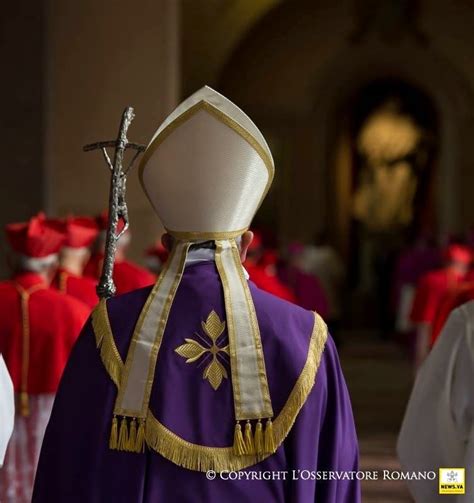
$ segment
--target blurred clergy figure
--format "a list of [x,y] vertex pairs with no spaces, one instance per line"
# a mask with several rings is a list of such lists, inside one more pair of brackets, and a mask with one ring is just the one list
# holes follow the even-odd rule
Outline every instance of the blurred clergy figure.
[[0,350],[12,379],[17,400],[17,411],[14,430],[6,455],[4,467],[0,471],[0,502],[5,503],[25,503],[30,501],[37,461],[45,428],[49,417],[55,393],[69,353],[89,313],[87,306],[79,301],[50,288],[50,283],[56,271],[59,251],[64,241],[64,234],[56,222],[47,220],[41,213],[26,223],[12,224],[6,227],[7,238],[14,253],[13,259],[14,273],[11,279],[0,283]]
[[[247,229],[271,184],[274,172],[273,160],[265,139],[252,121],[229,100],[206,86],[182,103],[159,127],[142,158],[139,175],[145,192],[167,231],[162,242],[171,252],[155,286],[138,290],[100,303],[76,344],[62,379],[44,441],[33,496],[34,503],[195,501],[226,502],[359,503],[359,483],[355,480],[315,481],[289,477],[285,480],[225,480],[228,471],[248,469],[259,473],[270,470],[358,470],[358,448],[350,401],[333,342],[320,316],[261,290],[248,280],[242,265],[253,236]],[[218,473],[213,481],[205,476],[209,469]]]
[[[129,292],[133,290],[152,285],[155,282],[156,276],[146,269],[134,263],[126,258],[127,249],[130,243],[131,237],[131,233],[127,230],[118,241],[113,277],[116,288],[117,294],[121,294]],[[96,281],[100,279],[104,257],[104,250],[108,220],[108,213],[104,212],[96,218],[99,229],[98,236],[94,245],[94,250],[84,270],[84,275],[95,279]],[[117,232],[121,232],[124,226],[123,220],[120,220]]]
[[452,311],[458,307],[474,299],[474,282],[472,276],[472,272],[471,270],[465,282],[461,283],[455,290],[449,292],[444,296],[437,312],[433,326],[431,337],[431,346],[433,346],[436,341]]
[[301,243],[297,242],[293,242],[289,244],[287,251],[287,262],[280,265],[278,272],[281,281],[289,287],[294,293],[297,304],[306,309],[315,310],[326,318],[330,313],[328,299],[319,280],[314,274],[306,272],[304,264],[305,256],[305,246]]
[[159,275],[165,264],[169,256],[169,253],[161,242],[162,241],[158,241],[152,246],[148,248],[145,252],[145,263],[148,270],[154,274]]
[[288,301],[295,302],[295,298],[291,290],[281,282],[277,275],[277,271],[276,266],[278,259],[277,255],[271,250],[265,250],[260,233],[256,231],[247,253],[247,257],[244,265],[250,277],[250,280],[259,288],[276,296]]
[[59,257],[59,268],[53,282],[53,286],[60,291],[76,298],[92,308],[98,303],[98,298],[96,292],[96,287],[97,281],[91,278],[83,276],[83,270],[90,257],[90,248],[97,236],[98,232],[98,227],[95,219],[88,217],[69,217],[59,222],[59,224],[65,236],[65,241],[61,249]]
[[402,426],[398,441],[398,453],[403,469],[410,471],[423,471],[434,470],[437,474],[440,467],[465,468],[466,495],[447,496],[438,494],[438,479],[431,481],[409,481],[409,487],[417,503],[434,503],[438,501],[474,502],[474,482],[473,478],[474,462],[474,302],[470,301],[453,311],[433,348],[418,373]]
[[472,252],[467,246],[456,244],[451,244],[444,251],[444,267],[429,272],[422,276],[418,283],[411,313],[411,320],[416,327],[415,362],[416,369],[422,363],[428,352],[437,313],[446,294],[457,289],[468,273],[472,258]]

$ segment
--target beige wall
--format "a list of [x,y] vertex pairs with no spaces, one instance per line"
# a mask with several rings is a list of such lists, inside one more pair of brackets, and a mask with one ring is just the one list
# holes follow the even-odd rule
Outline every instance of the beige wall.
[[[48,0],[46,11],[46,66],[45,143],[44,162],[48,172],[48,209],[50,213],[64,215],[70,212],[93,214],[105,209],[108,199],[109,175],[100,152],[82,153],[82,146],[87,143],[115,138],[123,109],[128,105],[134,106],[136,116],[127,134],[130,141],[147,143],[157,126],[175,106],[179,92],[179,2],[175,0],[145,0],[136,5],[127,0]],[[127,198],[133,236],[131,255],[141,259],[142,250],[154,240],[159,231],[159,224],[138,183],[137,172],[132,172],[129,178]]]
[[0,196],[0,278],[6,277],[8,271],[6,257],[7,248],[3,233],[4,226],[13,221],[23,221],[42,208],[43,198],[42,134],[43,108],[42,86],[43,82],[42,52],[44,15],[41,2],[31,2],[27,0],[20,0],[3,4],[0,18],[0,58],[2,62],[2,77],[0,81],[0,90],[2,98],[0,127],[1,163]]
[[[287,213],[278,218],[283,239],[310,239],[317,230],[338,220],[332,194],[335,189],[333,171],[336,140],[345,128],[344,120],[359,89],[377,78],[395,77],[416,86],[431,98],[440,116],[440,141],[438,161],[436,211],[440,228],[445,231],[459,230],[474,222],[474,201],[472,194],[474,179],[474,71],[472,52],[474,41],[474,5],[469,2],[441,0],[421,0],[418,19],[397,10],[406,3],[394,0],[385,2],[342,0],[296,0],[282,3],[265,15],[244,38],[222,70],[218,87],[248,113],[264,131],[284,131],[282,142],[289,143],[287,165],[276,165],[276,178],[282,171],[291,183],[286,184],[279,196],[286,202]],[[369,14],[369,24],[358,23],[355,12],[358,5],[360,16]],[[356,42],[353,37],[358,25],[364,28],[362,35]]]
[[182,8],[181,20],[182,24],[182,88],[183,96],[187,96],[205,84],[215,86],[218,82],[222,68],[238,44],[246,35],[253,25],[263,16],[282,0],[181,0]]

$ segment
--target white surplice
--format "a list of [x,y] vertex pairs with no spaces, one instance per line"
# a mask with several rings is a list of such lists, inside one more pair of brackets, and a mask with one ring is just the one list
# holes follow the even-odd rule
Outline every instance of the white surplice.
[[2,356],[0,355],[0,468],[3,464],[7,447],[7,446],[13,430],[15,410],[14,401],[14,393],[13,384]]
[[[407,408],[398,441],[397,450],[403,469],[411,471],[434,470],[437,476],[435,481],[409,481],[409,487],[417,503],[454,502],[459,503],[474,502],[474,300],[453,311],[435,345],[419,371]],[[438,470],[444,468],[466,468],[466,495],[439,495],[438,490]]]

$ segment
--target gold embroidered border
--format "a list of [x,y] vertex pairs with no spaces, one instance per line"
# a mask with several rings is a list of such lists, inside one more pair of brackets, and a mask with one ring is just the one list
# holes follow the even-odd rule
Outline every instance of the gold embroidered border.
[[240,236],[248,230],[248,227],[239,230],[227,232],[213,231],[197,231],[193,232],[183,231],[176,231],[166,228],[167,233],[168,233],[177,239],[186,241],[207,240],[219,240],[230,239],[235,238]]
[[92,312],[92,324],[95,336],[96,345],[100,350],[101,359],[109,375],[117,387],[120,388],[121,378],[124,366],[120,355],[114,341],[107,310],[105,299],[101,299],[99,303]]
[[148,414],[151,391],[154,379],[156,363],[162,340],[167,323],[172,304],[178,287],[182,277],[188,251],[190,244],[186,242],[181,251],[180,260],[178,266],[178,273],[174,279],[173,283],[170,290],[169,295],[164,306],[153,348],[151,355],[151,361],[147,378],[147,385],[141,413],[143,415]]
[[[226,315],[227,329],[228,329],[230,365],[231,371],[234,402],[234,413],[236,418],[240,417],[241,412],[239,407],[241,403],[240,382],[238,374],[238,367],[236,363],[236,356],[235,331],[233,313],[232,309],[226,310]],[[224,301],[225,306],[230,306],[231,304],[229,282],[222,261],[222,254],[223,248],[221,243],[216,242],[215,263],[223,287]]]
[[[244,469],[265,459],[272,454],[266,454],[260,457],[254,456],[238,456],[234,454],[233,447],[210,447],[192,443],[183,439],[167,428],[148,410],[146,425],[146,442],[149,447],[170,461],[187,469],[204,472],[209,470],[222,471],[227,470],[231,471]],[[290,431],[314,384],[327,338],[327,326],[319,315],[315,313],[315,319],[305,364],[282,410],[273,422],[273,427],[275,438],[275,446],[280,447]],[[109,322],[107,310],[99,305],[95,310],[95,319],[94,330],[97,325],[101,334],[95,338],[100,340],[100,344],[114,348],[109,354],[109,358],[115,358],[114,366],[121,371],[124,366],[123,362],[116,348]],[[110,364],[104,361],[101,350],[101,358],[113,382],[117,385],[120,380],[109,372]],[[105,319],[99,321],[100,316]]]
[[143,186],[143,175],[144,167],[156,150],[173,131],[201,110],[205,110],[237,133],[252,146],[262,159],[268,171],[269,179],[267,183],[267,189],[269,188],[274,176],[274,167],[272,159],[263,147],[250,132],[229,116],[219,109],[206,101],[202,100],[197,103],[185,111],[164,128],[153,140],[144,153],[139,166],[139,178]]
[[[258,374],[263,397],[264,407],[263,415],[252,419],[269,418],[273,418],[273,410],[269,391],[268,382],[262,345],[261,340],[260,331],[258,323],[254,304],[252,299],[247,280],[244,275],[244,271],[242,266],[239,252],[235,240],[231,244],[234,263],[238,273],[243,289],[251,322],[257,356]],[[249,419],[253,418],[245,418]]]
[[65,271],[61,271],[59,272],[58,283],[58,290],[63,293],[67,293],[67,291],[68,273]]
[[163,308],[161,319],[159,321],[155,338],[150,355],[148,374],[145,388],[141,411],[129,410],[122,407],[123,397],[133,361],[135,349],[139,339],[143,324],[152,303],[161,285],[163,279],[174,262],[174,257],[180,247],[179,243],[174,247],[168,260],[149,296],[141,313],[133,334],[131,345],[128,351],[123,372],[125,380],[125,385],[120,385],[114,412],[115,415],[144,418],[146,417],[154,376],[156,363],[168,317],[175,294],[181,278],[185,263],[188,249],[190,244],[186,243],[181,247],[178,268],[179,273],[175,277],[165,304]]
[[34,285],[28,289],[23,288],[19,283],[15,283],[15,287],[20,296],[22,329],[22,341],[21,364],[20,402],[20,414],[25,417],[30,415],[28,392],[28,382],[30,363],[30,340],[31,336],[30,329],[30,325],[29,302],[31,295],[37,291],[42,290],[47,288],[45,284],[41,283]]

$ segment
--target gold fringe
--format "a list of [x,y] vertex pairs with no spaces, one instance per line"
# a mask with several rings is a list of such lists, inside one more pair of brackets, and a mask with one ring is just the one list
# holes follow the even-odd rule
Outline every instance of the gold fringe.
[[235,455],[242,456],[246,454],[246,445],[245,445],[242,433],[241,426],[239,422],[237,422],[235,428],[234,433],[234,437],[233,450]]
[[108,315],[106,303],[106,299],[101,299],[98,305],[94,309],[92,313],[92,324],[95,335],[97,348],[99,348],[101,359],[109,375],[118,388],[121,380],[123,367],[123,363],[114,341]]
[[236,455],[233,452],[233,447],[215,448],[191,443],[184,440],[159,423],[150,412],[145,423],[146,439],[147,445],[170,461],[184,468],[204,472],[211,470],[218,472],[239,470],[244,466],[250,466],[258,462],[256,456]]
[[254,443],[255,449],[255,454],[258,455],[262,455],[264,452],[264,448],[263,429],[262,425],[261,420],[258,420],[258,421],[255,428]]
[[274,433],[272,420],[269,418],[267,421],[264,434],[264,452],[268,454],[273,454],[276,450]]
[[131,452],[135,452],[136,450],[137,430],[137,423],[135,418],[133,418],[131,422],[130,427],[128,442],[128,451]]
[[143,420],[139,420],[139,425],[136,437],[135,447],[134,452],[139,453],[143,453],[144,451],[145,437],[145,421]]
[[116,450],[118,446],[118,421],[115,415],[112,420],[111,432],[109,442],[109,448],[113,450]]
[[128,441],[128,428],[127,421],[126,417],[123,417],[121,421],[119,432],[118,443],[117,449],[123,451],[128,451],[129,444]]
[[252,426],[249,420],[247,420],[245,427],[244,439],[245,449],[245,453],[248,454],[255,454],[255,448],[254,441],[252,433]]
[[[235,455],[233,447],[212,447],[191,443],[181,438],[170,430],[154,417],[149,410],[145,426],[145,439],[148,446],[170,461],[187,469],[204,472],[211,470],[219,472],[240,470],[251,466],[267,458],[270,454],[239,456]],[[327,327],[319,314],[315,313],[315,320],[306,361],[304,367],[279,415],[273,420],[273,430],[276,449],[282,444],[292,427],[313,386],[327,339]],[[119,369],[123,368],[123,363],[115,345],[106,310],[100,311],[105,318],[99,324],[106,329],[101,332],[103,338],[108,338],[109,344],[116,349],[110,353],[115,355],[114,366]],[[110,372],[107,363],[103,362],[112,380],[117,384]]]

